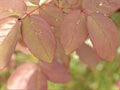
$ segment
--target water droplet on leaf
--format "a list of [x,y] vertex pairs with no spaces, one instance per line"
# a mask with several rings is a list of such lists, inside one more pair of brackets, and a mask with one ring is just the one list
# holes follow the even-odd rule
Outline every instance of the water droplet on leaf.
[[80,20],[78,20],[76,24],[78,24],[76,25],[80,24]]
[[96,13],[101,13],[98,11],[96,11]]
[[11,13],[15,12],[11,9],[9,9],[7,10]]
[[55,20],[58,21],[58,19]]
[[100,5],[98,6],[103,6],[103,2],[102,2],[98,4]]

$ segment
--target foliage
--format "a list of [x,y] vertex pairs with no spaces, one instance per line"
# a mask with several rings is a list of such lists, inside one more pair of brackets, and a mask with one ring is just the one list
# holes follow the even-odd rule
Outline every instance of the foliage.
[[[82,89],[87,90],[87,89],[96,90],[101,89],[99,90],[106,90],[103,88],[109,88],[108,86],[113,84],[114,81],[109,81],[114,79],[110,79],[106,76],[112,76],[114,78],[114,74],[105,67],[103,72],[98,70],[96,72],[96,67],[97,63],[101,63],[102,63],[102,60],[113,61],[116,55],[118,57],[116,60],[118,61],[119,56],[119,33],[118,29],[120,25],[119,24],[120,20],[116,20],[119,18],[119,11],[114,14],[114,12],[120,9],[120,0],[60,0],[11,0],[8,6],[8,0],[0,0],[0,63],[1,77],[4,72],[8,71],[10,72],[6,77],[2,77],[2,79],[7,78],[7,86],[5,86],[8,90],[15,89],[24,89],[46,90],[49,88],[48,85],[52,84],[51,82],[61,84],[66,83],[66,86],[60,86],[70,90],[75,88],[74,85],[80,84],[84,85],[81,87],[77,86],[76,90]],[[78,62],[74,64],[75,58],[72,58],[76,55],[79,57],[82,62],[86,63],[93,72],[92,72],[87,68],[82,69],[78,71],[73,68],[79,68]],[[26,60],[26,58],[22,61],[16,60],[16,54],[13,53],[20,51],[26,53],[30,60]],[[101,84],[106,84],[108,81],[112,82],[102,88],[100,88]],[[118,78],[115,80],[116,86],[120,87]],[[81,81],[84,82],[85,78],[84,77],[88,77],[89,82],[81,83]],[[102,83],[101,82],[98,77],[103,77]],[[115,63],[117,69],[119,64]],[[94,81],[96,78],[98,82]],[[75,55],[71,55],[75,52]],[[95,73],[92,76],[91,73]],[[118,52],[116,53],[118,47]],[[74,76],[75,72],[77,74]],[[83,77],[80,75],[85,75]],[[51,81],[49,83],[46,81]],[[73,86],[68,86],[72,84]],[[90,43],[87,42],[90,41]],[[104,65],[99,64],[98,65]],[[105,72],[108,71],[108,73]]]

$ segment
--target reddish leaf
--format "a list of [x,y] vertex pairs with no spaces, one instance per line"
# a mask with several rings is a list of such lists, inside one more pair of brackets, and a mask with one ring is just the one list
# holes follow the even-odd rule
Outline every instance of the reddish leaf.
[[89,67],[93,69],[98,62],[102,60],[97,56],[97,55],[93,49],[94,48],[92,48],[89,46],[85,44],[84,44],[77,50],[77,54],[79,55],[81,61],[82,61],[88,65]]
[[64,17],[62,10],[57,7],[53,6],[49,6],[51,5],[47,6],[43,6],[39,11],[40,11],[40,16],[44,18],[49,24],[55,26],[55,27],[59,27],[60,26],[63,19],[63,15]]
[[52,28],[52,30],[54,34],[56,39],[57,45],[55,56],[54,60],[58,61],[60,63],[66,67],[67,68],[69,68],[69,64],[70,60],[69,56],[65,55],[64,49],[63,48],[59,40],[59,34],[60,34],[59,30],[60,32],[59,28]]
[[20,51],[27,54],[31,54],[31,53],[27,47],[23,39],[23,37],[20,33],[19,37],[18,44],[17,42],[16,49],[14,50],[19,51]]
[[63,49],[59,43],[58,41],[57,43],[57,47],[55,56],[54,61],[50,64],[44,62],[40,62],[40,66],[43,72],[48,78],[48,80],[53,81],[51,82],[63,83],[67,82],[71,80],[71,78],[68,71],[69,67],[70,58],[67,56],[65,54]]
[[65,55],[64,49],[63,49],[61,44],[58,42],[57,43],[57,47],[55,56],[54,60],[58,61],[58,62],[64,66],[69,69],[69,66],[70,60],[69,56]]
[[80,46],[85,40],[87,36],[86,23],[86,19],[84,14],[78,10],[76,10],[69,13],[69,14],[65,16],[64,20],[61,27],[61,32],[60,36],[61,34],[60,38],[62,45],[63,46],[66,53],[67,54],[69,54]]
[[22,45],[19,43],[17,43],[16,48],[15,50],[18,51],[20,51],[27,54],[31,54],[31,53],[27,47]]
[[68,70],[62,65],[55,60],[51,63],[51,64],[43,62],[40,62],[40,66],[44,74],[47,76],[48,80],[49,80],[56,83],[65,83],[70,81],[71,80],[71,76],[69,74]]
[[15,20],[17,19],[13,18],[7,18],[0,21],[0,69],[4,68],[8,63],[11,58],[12,55],[14,51],[18,37],[19,30],[20,26],[20,23]]
[[116,84],[118,88],[119,90],[120,88],[120,80],[117,80]]
[[115,58],[114,57],[118,43],[118,32],[116,27],[112,21],[112,20],[107,17],[102,15],[103,14],[92,13],[94,14],[90,14],[92,15],[87,17],[88,21],[87,20],[88,29],[90,37],[90,38],[97,53],[101,58],[106,59],[110,61],[111,61]]
[[73,9],[81,7],[81,0],[56,0],[55,3],[58,7],[65,9],[68,8],[72,8]]
[[52,61],[54,57],[56,46],[55,39],[52,32],[51,33],[50,27],[46,22],[46,21],[39,16],[35,15],[31,15],[31,16],[25,19],[24,19],[23,23],[22,32],[24,40],[26,44],[32,53],[38,58],[48,62],[52,62]]
[[82,2],[81,4],[82,0],[67,0],[69,4],[70,4],[72,8],[76,8],[81,7]]
[[120,8],[120,0],[83,0],[83,8],[87,9],[89,12],[99,12],[104,14],[108,14],[112,13],[118,9]]
[[59,40],[60,36],[60,28],[51,27],[51,29],[56,39],[56,41]]
[[24,2],[22,1],[24,0],[9,0],[11,1],[7,0],[0,0],[0,18],[7,17],[11,15],[18,15],[19,16],[25,13],[27,8]]
[[47,90],[47,81],[45,76],[43,75],[42,74],[40,70],[35,63],[28,63],[24,64],[18,67],[15,71],[10,77],[8,80],[7,86],[8,90],[14,90],[12,89],[21,90]]
[[[2,73],[7,72],[11,69],[13,69],[15,67],[16,61],[15,63],[15,58],[14,53],[9,60],[9,64],[8,62],[7,65],[3,68],[2,69],[1,73],[2,71]],[[5,78],[7,79],[6,76]],[[1,78],[2,78],[2,77],[1,76]],[[5,79],[5,81],[6,81],[6,80]]]
[[65,83],[70,81],[71,80],[71,76],[70,76],[68,71],[69,67],[69,64],[70,60],[69,56],[65,55],[65,53],[62,47],[59,43],[58,41],[57,43],[57,48],[55,56],[54,61],[50,64],[43,62],[40,63],[40,66],[43,72],[43,74],[44,72],[46,76],[47,74],[48,80],[49,80],[53,82],[60,83]]

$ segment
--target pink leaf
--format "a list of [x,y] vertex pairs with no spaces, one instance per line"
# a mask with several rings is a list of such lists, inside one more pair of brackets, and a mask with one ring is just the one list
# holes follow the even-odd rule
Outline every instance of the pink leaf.
[[114,12],[115,11],[120,8],[120,0],[83,0],[83,8],[90,12],[99,12],[105,14],[109,14]]
[[31,53],[27,47],[23,39],[23,36],[21,35],[19,35],[19,39],[17,45],[16,44],[16,49],[14,50],[19,51],[20,51],[27,54],[31,54]]
[[118,44],[118,32],[117,28],[113,22],[112,21],[112,20],[105,16],[101,14],[94,13],[92,14],[90,15],[92,16],[88,16],[87,20],[88,30],[90,37],[90,38],[97,53],[101,58],[106,59],[110,61],[111,61],[115,58],[114,57]]
[[34,63],[27,63],[25,64],[24,64],[18,67],[15,71],[9,78],[7,84],[7,86],[8,90],[14,90],[12,89],[21,90],[47,90],[47,82],[46,78],[41,72],[37,65]]
[[27,19],[24,19],[23,23],[22,32],[24,40],[29,49],[30,49],[31,53],[33,53],[33,55],[34,55],[38,58],[48,62],[52,62],[52,61],[54,57],[56,46],[55,38],[54,38],[53,34],[50,29],[50,27],[46,22],[46,21],[39,16],[35,15],[30,15],[32,16],[25,18]]
[[72,8],[73,9],[81,7],[81,0],[58,0],[60,1],[56,1],[55,4],[59,7],[65,9],[71,8],[70,9]]
[[83,0],[67,0],[69,4],[70,4],[72,8],[77,8],[81,7],[82,1]]
[[63,49],[61,44],[59,43],[61,42],[57,42],[57,47],[55,56],[54,60],[55,60],[64,66],[69,69],[70,60],[69,56],[65,55],[64,49]]
[[64,51],[59,42],[57,42],[57,47],[55,56],[54,61],[50,64],[44,62],[40,62],[40,66],[43,72],[48,78],[48,80],[53,81],[51,82],[61,83],[65,83],[71,80],[71,75],[70,77],[69,73],[68,69],[69,71],[69,66],[70,58],[69,57],[65,55]]
[[85,44],[84,44],[77,50],[77,54],[79,55],[81,61],[82,61],[88,65],[89,67],[93,69],[97,63],[101,61],[101,60],[97,55],[93,49],[94,48],[92,48],[89,46]]
[[40,62],[40,66],[43,72],[48,78],[48,80],[49,80],[56,83],[65,83],[70,81],[71,80],[71,76],[69,74],[68,70],[61,64],[55,60],[54,60],[51,64],[43,62]]
[[40,11],[40,16],[44,18],[49,24],[55,26],[56,27],[60,27],[61,23],[62,23],[63,17],[64,16],[62,10],[57,7],[53,6],[49,6],[51,5],[47,6],[43,6],[39,11]]
[[86,18],[84,14],[78,10],[75,10],[71,12],[67,15],[66,15],[62,24],[61,29],[60,37],[61,43],[67,55],[68,54],[69,54],[76,49],[82,44],[83,44],[85,40],[87,37],[87,33],[86,22]]
[[23,15],[26,11],[27,8],[24,2],[22,1],[24,0],[9,0],[11,1],[7,0],[0,0],[0,18],[9,17],[7,16],[14,15],[19,15],[17,16]]
[[0,69],[3,69],[8,63],[11,58],[12,55],[15,49],[16,43],[17,43],[18,35],[20,27],[20,23],[15,20],[17,19],[13,18],[7,18],[0,21]]
[[63,48],[59,40],[59,36],[60,32],[59,28],[52,28],[52,30],[54,34],[56,39],[57,45],[55,56],[54,60],[58,61],[60,63],[66,67],[67,68],[69,68],[70,59],[69,56],[65,55],[64,49]]
[[16,48],[15,50],[18,51],[20,51],[26,54],[31,54],[31,53],[27,47],[22,45],[19,43],[17,43]]

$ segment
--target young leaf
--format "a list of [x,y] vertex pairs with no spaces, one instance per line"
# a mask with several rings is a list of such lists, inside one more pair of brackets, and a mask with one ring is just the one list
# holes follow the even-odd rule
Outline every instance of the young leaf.
[[7,89],[10,90],[15,90],[13,89],[20,90],[47,90],[47,80],[45,76],[43,75],[42,74],[42,73],[38,67],[35,63],[28,63],[24,64],[18,67],[9,78],[7,84]]
[[99,12],[104,14],[108,14],[112,13],[118,9],[120,8],[120,0],[83,0],[83,8],[89,11],[90,12]]
[[112,20],[105,16],[101,14],[94,13],[92,14],[90,15],[92,16],[88,16],[87,20],[88,30],[90,37],[90,38],[97,53],[101,58],[106,59],[110,61],[112,61],[114,58],[115,53],[117,48],[118,42],[118,32],[117,28],[113,22],[112,21]]
[[56,27],[60,27],[61,23],[62,23],[63,17],[64,16],[62,10],[57,7],[53,6],[49,6],[51,5],[47,6],[43,6],[39,11],[40,13],[40,16],[44,18],[49,24],[55,26]]
[[63,47],[67,55],[68,54],[69,54],[80,46],[85,40],[87,36],[86,21],[86,19],[84,13],[83,13],[78,10],[75,10],[71,12],[67,15],[65,17],[61,27],[60,36],[60,40]]
[[11,1],[7,0],[0,0],[0,18],[9,17],[7,16],[14,15],[19,15],[17,16],[23,15],[26,11],[27,8],[24,2],[22,1],[24,0],[9,0]]
[[0,21],[0,69],[4,68],[8,63],[11,58],[12,55],[15,49],[16,44],[17,42],[18,36],[20,25],[19,21],[18,23],[15,18],[7,18]]
[[22,32],[24,40],[27,46],[33,54],[34,55],[38,58],[48,62],[52,62],[52,61],[54,57],[56,46],[55,38],[54,38],[53,34],[50,29],[50,27],[46,22],[46,21],[39,16],[35,15],[31,15],[31,16],[26,18],[26,19],[23,20]]
[[93,48],[92,48],[89,46],[85,44],[81,45],[81,46],[77,51],[78,56],[79,55],[81,61],[82,61],[88,65],[89,67],[93,69],[97,63],[101,61],[101,60],[97,55]]

